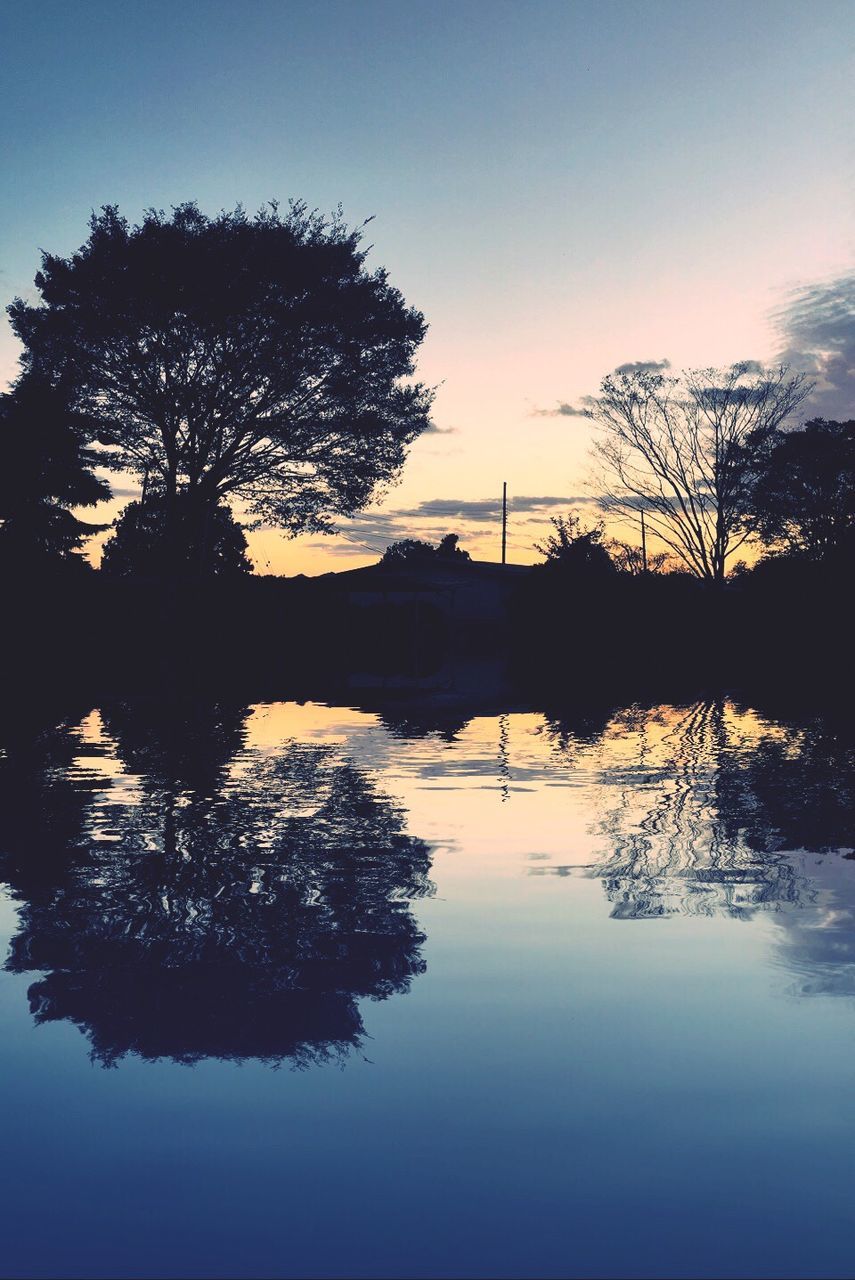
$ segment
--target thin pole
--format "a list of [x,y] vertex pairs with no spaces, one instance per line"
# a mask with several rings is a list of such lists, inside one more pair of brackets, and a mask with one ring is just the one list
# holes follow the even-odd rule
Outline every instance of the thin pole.
[[643,571],[646,576],[648,570],[646,542],[646,533],[644,512],[642,508],[641,515],[641,527],[642,549],[642,555]]
[[502,541],[501,564],[506,565],[506,546],[507,524],[507,483],[506,480],[503,484],[502,515]]

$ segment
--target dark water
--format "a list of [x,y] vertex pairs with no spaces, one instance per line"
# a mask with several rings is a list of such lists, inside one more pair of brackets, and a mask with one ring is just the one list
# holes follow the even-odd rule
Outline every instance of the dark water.
[[4,726],[0,764],[0,872],[6,960],[0,979],[2,1106],[2,1274],[33,1276],[851,1276],[855,1270],[855,859],[855,740],[844,719],[777,717],[725,699],[562,715],[450,713],[437,724],[402,710],[380,714],[317,704],[151,699],[82,706],[62,719],[21,711]]

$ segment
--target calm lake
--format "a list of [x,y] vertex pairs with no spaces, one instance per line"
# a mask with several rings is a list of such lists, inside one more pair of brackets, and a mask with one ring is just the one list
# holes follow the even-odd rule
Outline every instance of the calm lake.
[[29,1276],[489,1277],[850,1276],[855,1272],[855,737],[845,717],[782,716],[730,698],[542,714],[522,708],[476,712],[451,702],[427,719],[403,702],[375,712],[319,703],[214,701],[202,698],[127,699],[8,717],[0,733],[0,870],[5,966],[0,976],[2,1106],[2,1274]]

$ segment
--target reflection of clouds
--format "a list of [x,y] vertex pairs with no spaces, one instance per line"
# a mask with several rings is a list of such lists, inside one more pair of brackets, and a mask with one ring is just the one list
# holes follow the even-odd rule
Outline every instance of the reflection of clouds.
[[855,866],[850,858],[812,857],[802,869],[813,890],[813,900],[801,911],[782,913],[777,916],[777,960],[789,976],[795,975],[794,990],[800,994],[855,996]]

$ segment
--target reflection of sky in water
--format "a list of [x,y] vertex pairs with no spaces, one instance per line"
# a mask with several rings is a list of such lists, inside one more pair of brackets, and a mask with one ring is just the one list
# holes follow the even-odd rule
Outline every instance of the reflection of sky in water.
[[[284,754],[316,749],[342,767],[354,762],[394,801],[410,834],[430,844],[434,857],[453,850],[442,866],[444,882],[477,894],[480,878],[585,874],[601,881],[614,919],[653,919],[675,914],[725,914],[746,920],[759,909],[777,916],[779,963],[792,965],[802,991],[855,991],[851,862],[803,852],[774,825],[783,815],[772,810],[760,845],[745,834],[761,805],[745,784],[760,752],[773,752],[778,769],[790,769],[787,787],[799,786],[803,756],[810,747],[810,729],[782,725],[735,704],[704,703],[629,709],[576,722],[523,713],[458,719],[446,726],[409,728],[405,720],[320,704],[272,703],[237,711],[234,736],[209,781],[222,802],[259,810],[236,839],[263,852],[274,850],[281,823],[316,820],[321,800],[311,784],[278,792],[269,771]],[[146,778],[138,760],[126,760],[102,715],[95,709],[68,733],[75,749],[65,771],[69,784],[87,795],[86,839],[96,844],[121,842],[128,812],[145,803]],[[211,800],[176,784],[169,795],[173,812]],[[248,868],[248,892],[260,892],[265,869]],[[156,850],[157,834],[143,829],[136,834],[143,849]],[[838,785],[828,761],[828,787]],[[88,883],[96,887],[104,881],[92,873]]]
[[[548,715],[515,712],[416,726],[402,717],[315,704],[209,705],[112,702],[58,727],[42,722],[12,726],[0,764],[0,854],[10,886],[2,917],[11,943],[0,988],[1,1056],[18,1102],[8,1117],[4,1201],[15,1223],[8,1250],[17,1273],[545,1275],[846,1274],[851,1270],[855,1017],[855,993],[855,860],[849,858],[854,780],[851,738],[825,721],[783,721],[729,702]],[[97,1062],[120,1065],[113,1073],[88,1067],[81,1030]],[[50,1244],[42,1228],[44,1197],[53,1205]],[[240,1216],[255,1223],[250,1246]]]

